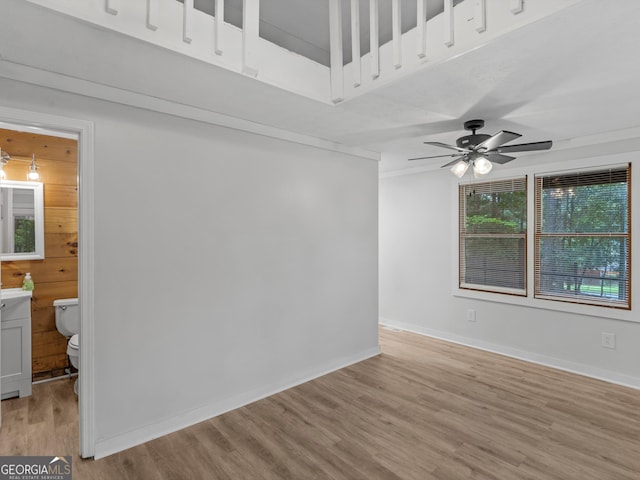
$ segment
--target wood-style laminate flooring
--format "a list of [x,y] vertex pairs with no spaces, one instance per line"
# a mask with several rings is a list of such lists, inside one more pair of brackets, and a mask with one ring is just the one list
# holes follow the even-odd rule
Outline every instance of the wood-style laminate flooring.
[[[379,479],[454,480],[458,479],[613,480],[640,480],[640,391],[413,334],[380,329],[381,355],[215,418],[98,461],[73,458],[74,480],[89,479]],[[78,452],[77,409],[72,380],[65,379],[34,386],[33,397],[2,401],[2,430],[0,434],[0,455],[60,455]]]

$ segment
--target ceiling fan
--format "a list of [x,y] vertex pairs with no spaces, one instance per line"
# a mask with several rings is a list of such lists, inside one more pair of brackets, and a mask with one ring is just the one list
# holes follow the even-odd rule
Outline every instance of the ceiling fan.
[[423,142],[426,144],[446,148],[457,152],[450,154],[412,158],[408,160],[418,160],[445,157],[454,157],[454,160],[442,166],[442,168],[452,166],[451,170],[453,174],[460,178],[464,175],[468,168],[472,164],[475,178],[479,178],[489,173],[493,167],[493,163],[504,164],[517,158],[503,153],[510,153],[551,149],[552,141],[547,141],[509,145],[505,144],[521,136],[520,134],[503,130],[493,135],[481,134],[476,134],[476,130],[481,129],[484,125],[484,120],[475,119],[464,122],[464,129],[471,131],[471,135],[463,136],[457,139],[456,146],[438,142]]

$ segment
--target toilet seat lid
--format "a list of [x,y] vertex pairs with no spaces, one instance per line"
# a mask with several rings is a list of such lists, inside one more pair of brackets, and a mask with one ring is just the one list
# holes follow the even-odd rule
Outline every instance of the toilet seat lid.
[[78,349],[79,347],[79,334],[75,334],[70,338],[69,343],[69,345],[70,347]]
[[78,305],[78,298],[67,298],[63,299],[55,299],[53,303],[54,307],[72,306],[77,305]]

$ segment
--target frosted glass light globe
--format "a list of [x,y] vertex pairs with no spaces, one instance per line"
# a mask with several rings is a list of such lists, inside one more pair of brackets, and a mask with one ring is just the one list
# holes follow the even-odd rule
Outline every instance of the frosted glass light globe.
[[479,157],[474,160],[474,174],[479,175],[486,175],[492,170],[493,166],[491,162],[487,158],[483,157]]
[[451,172],[459,178],[461,178],[466,172],[469,166],[469,165],[466,161],[462,160],[460,160],[451,168]]

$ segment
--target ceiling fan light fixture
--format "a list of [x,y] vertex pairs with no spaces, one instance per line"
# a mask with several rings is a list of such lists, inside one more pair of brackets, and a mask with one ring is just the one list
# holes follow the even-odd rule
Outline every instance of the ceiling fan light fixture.
[[421,160],[444,157],[463,157],[458,160],[454,160],[441,166],[441,168],[447,168],[451,166],[451,172],[459,178],[463,176],[472,164],[475,178],[483,177],[491,171],[494,163],[501,165],[516,159],[516,157],[505,154],[509,153],[547,150],[551,148],[554,143],[550,140],[538,142],[504,145],[523,135],[517,133],[503,130],[493,135],[479,134],[475,132],[484,126],[484,120],[476,119],[464,122],[464,129],[473,133],[456,139],[456,145],[430,141],[422,143],[457,151],[453,154],[436,155],[413,158],[408,160]]
[[466,172],[469,167],[469,163],[464,160],[460,160],[452,166],[451,171],[453,174],[459,178],[462,178]]
[[474,160],[473,172],[476,178],[483,176],[487,174],[492,170],[493,166],[491,162],[487,158],[483,157],[479,157]]

